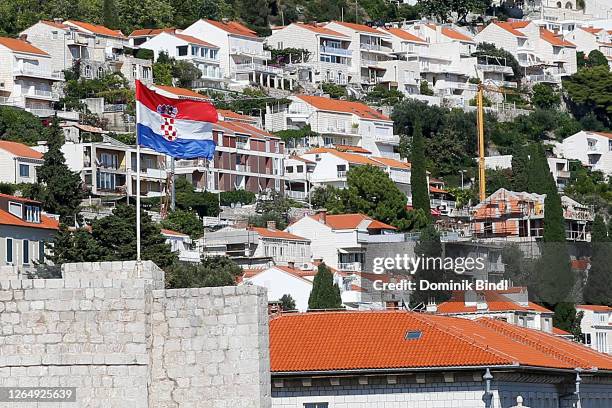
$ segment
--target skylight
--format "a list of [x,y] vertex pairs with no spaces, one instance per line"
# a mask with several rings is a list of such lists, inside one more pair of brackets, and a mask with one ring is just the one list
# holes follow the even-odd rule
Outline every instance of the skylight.
[[405,335],[405,339],[408,340],[417,340],[421,338],[422,336],[422,331],[418,330],[414,331],[407,331]]

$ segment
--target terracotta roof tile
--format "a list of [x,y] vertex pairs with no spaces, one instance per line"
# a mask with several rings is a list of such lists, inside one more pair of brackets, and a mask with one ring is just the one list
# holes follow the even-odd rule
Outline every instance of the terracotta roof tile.
[[442,31],[442,34],[449,38],[454,39],[461,41],[473,42],[474,40],[470,37],[454,29],[446,27],[443,27],[441,31]]
[[[334,230],[349,229],[356,229],[363,221],[371,221],[367,228],[370,229],[385,229],[394,230],[397,228],[379,221],[375,220],[368,216],[363,214],[345,214],[331,215],[327,214],[325,217],[325,224]],[[309,216],[317,221],[321,220],[322,215],[320,213]]]
[[424,43],[426,43],[426,41],[417,36],[414,35],[406,31],[399,28],[387,28],[382,30],[384,31],[382,32],[386,32],[404,40],[415,42]]
[[143,29],[138,29],[129,34],[129,37],[154,36],[157,35],[163,32],[170,33],[174,33],[178,30],[175,28],[171,27],[169,28],[165,28]]
[[276,229],[265,228],[261,227],[249,227],[249,229],[259,234],[260,236],[268,238],[273,238],[290,240],[309,241],[308,239],[292,234],[288,232]]
[[[525,366],[564,369],[570,371],[580,368],[589,369],[595,367],[608,370],[612,367],[612,357],[598,353],[586,347],[546,333],[514,326],[507,323],[491,319],[472,320],[402,311],[332,312],[288,314],[270,320],[270,352],[272,372],[312,372],[337,370],[400,369],[469,366]],[[413,339],[406,338],[411,331],[415,335]]]
[[612,133],[608,132],[595,132],[593,131],[588,133],[593,133],[598,135],[601,136],[606,137],[610,139],[612,139]]
[[597,312],[612,312],[612,308],[608,306],[602,305],[577,305],[576,308]]
[[179,97],[185,97],[197,99],[209,100],[209,98],[205,95],[200,94],[196,92],[185,88],[175,87],[163,85],[159,85],[155,84],[152,88],[157,88],[172,94]]
[[52,27],[65,30],[69,29],[69,26],[65,25],[66,24],[55,22],[56,21],[44,20],[39,21],[44,24],[48,25]]
[[508,23],[513,27],[513,28],[518,29],[524,28],[528,26],[531,22],[526,20],[524,21],[513,21]]
[[120,30],[113,30],[107,27],[100,25],[84,22],[73,20],[69,20],[64,24],[69,25],[73,25],[78,27],[84,30],[100,35],[118,38],[124,39],[126,38]]
[[571,333],[556,327],[553,327],[552,332],[555,335],[564,336],[571,335]]
[[371,151],[359,146],[345,145],[336,144],[335,147],[336,150],[341,151],[356,153],[369,154],[371,154]]
[[358,102],[338,100],[328,98],[319,96],[303,95],[298,95],[298,98],[311,105],[317,109],[334,112],[351,113],[365,119],[370,119],[390,121],[390,118],[380,113],[374,109],[364,104]]
[[28,222],[9,213],[3,210],[0,210],[0,225],[8,225],[20,227],[25,227],[32,228],[58,230],[59,228],[59,221],[53,218],[44,215],[40,215],[41,221],[40,223]]
[[189,43],[199,45],[210,48],[219,48],[219,47],[215,45],[199,39],[195,37],[187,35],[182,34],[178,34],[174,33],[176,34],[170,34]]
[[592,27],[580,27],[580,29],[593,35],[595,35],[602,31],[604,29]]
[[361,165],[369,165],[377,167],[382,167],[381,163],[375,161],[370,158],[360,154],[357,154],[333,150],[329,152],[337,157],[346,161],[349,163]]
[[43,159],[43,154],[23,144],[15,142],[7,141],[0,141],[0,149],[19,157],[29,158],[36,159]]
[[15,52],[40,55],[43,56],[49,56],[46,52],[34,46],[28,42],[23,40],[10,38],[6,37],[0,37],[0,46],[3,46]]
[[233,133],[238,133],[249,136],[266,139],[267,138],[280,139],[280,138],[254,126],[247,123],[238,122],[232,121],[224,121],[220,122],[217,122],[216,127],[221,130],[226,132]]
[[[528,302],[527,306],[523,306],[500,293],[495,291],[480,291],[477,293],[483,296],[488,307],[485,311],[490,312],[517,311],[530,311],[544,313],[553,313],[552,311],[532,302]],[[452,295],[451,299],[438,305],[437,312],[443,314],[454,314],[473,313],[478,312],[477,306],[465,306],[465,292],[461,291],[455,291]]]
[[303,23],[294,23],[292,24],[316,33],[329,36],[345,38],[350,38],[345,35],[320,25],[311,24]]
[[238,22],[234,21],[225,22],[221,22],[213,20],[207,19],[203,19],[208,23],[226,32],[231,34],[249,37],[258,38],[257,33]]
[[366,25],[353,23],[336,21],[332,21],[332,23],[334,23],[356,31],[371,33],[380,35],[384,35],[385,34],[374,28]]
[[571,47],[575,48],[576,46],[572,43],[556,35],[552,32],[546,29],[542,28],[540,30],[540,38],[547,42],[548,42],[554,46],[567,47]]
[[503,29],[509,32],[515,36],[518,37],[526,37],[526,35],[517,29],[513,27],[511,23],[505,22],[496,22],[492,23]]
[[411,167],[411,163],[407,162],[400,161],[395,159],[383,157],[371,157],[372,160],[379,162],[385,165],[386,166],[403,169],[410,169]]
[[170,235],[184,237],[188,237],[189,235],[177,231],[166,229],[160,229],[161,233],[165,235]]

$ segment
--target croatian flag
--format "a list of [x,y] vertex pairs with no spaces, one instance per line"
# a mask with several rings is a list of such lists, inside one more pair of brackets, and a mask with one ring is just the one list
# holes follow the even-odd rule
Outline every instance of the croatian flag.
[[175,158],[184,159],[203,158],[212,159],[216,147],[212,133],[212,123],[218,122],[218,115],[213,105],[206,101],[168,98],[150,90],[139,81],[136,81],[136,105],[138,121],[137,125],[138,145],[147,147]]

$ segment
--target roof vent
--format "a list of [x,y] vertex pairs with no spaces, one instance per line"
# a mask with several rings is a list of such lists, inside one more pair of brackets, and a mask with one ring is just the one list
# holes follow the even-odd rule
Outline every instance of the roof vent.
[[414,331],[407,331],[405,335],[405,340],[417,340],[421,338],[422,336],[422,331],[418,330]]

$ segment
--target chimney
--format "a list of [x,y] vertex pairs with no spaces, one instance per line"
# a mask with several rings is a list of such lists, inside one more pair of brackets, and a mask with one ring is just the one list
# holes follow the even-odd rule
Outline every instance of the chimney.
[[276,222],[272,220],[268,221],[267,222],[267,229],[271,230],[275,230],[276,228]]
[[327,209],[320,209],[315,213],[317,214],[319,218],[319,222],[323,224],[326,224]]
[[58,24],[62,24],[64,20],[61,18],[53,18],[54,23]]
[[27,42],[28,42],[27,38],[28,38],[27,34],[22,34],[19,36],[19,40],[21,40]]
[[295,269],[295,262],[291,261],[287,263],[288,267],[292,269]]

